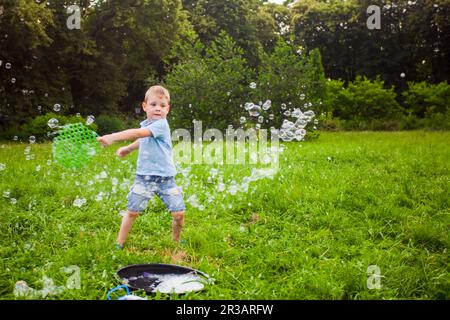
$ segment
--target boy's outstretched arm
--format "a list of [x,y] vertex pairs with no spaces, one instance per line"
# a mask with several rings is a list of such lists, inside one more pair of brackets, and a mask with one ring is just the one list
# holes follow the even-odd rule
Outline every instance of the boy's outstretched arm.
[[101,143],[104,146],[108,146],[115,142],[119,141],[132,140],[138,140],[136,139],[147,137],[151,135],[151,134],[150,130],[143,128],[139,129],[130,129],[119,132],[106,135],[97,138],[97,141]]
[[119,148],[116,153],[119,157],[123,158],[133,151],[139,148],[139,139],[136,140],[136,141],[129,145],[124,147]]

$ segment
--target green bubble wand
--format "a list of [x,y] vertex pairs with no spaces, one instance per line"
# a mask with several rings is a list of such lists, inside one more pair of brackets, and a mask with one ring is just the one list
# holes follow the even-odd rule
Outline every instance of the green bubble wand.
[[98,134],[85,126],[81,123],[77,123],[73,124],[69,124],[65,125],[55,133],[58,135],[53,138],[52,151],[55,162],[66,168],[81,168],[87,165],[100,150],[100,145],[97,140]]

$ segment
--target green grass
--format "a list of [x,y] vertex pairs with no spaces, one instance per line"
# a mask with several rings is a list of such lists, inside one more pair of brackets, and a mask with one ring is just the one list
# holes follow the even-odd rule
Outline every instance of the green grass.
[[[186,223],[183,238],[187,240],[186,255],[178,264],[189,266],[210,274],[217,281],[202,292],[169,298],[174,299],[450,299],[449,246],[449,132],[418,132],[397,132],[321,133],[319,140],[302,143],[288,143],[281,158],[280,171],[273,179],[261,179],[250,184],[247,192],[239,192],[234,196],[213,191],[216,184],[207,181],[210,166],[193,166],[189,174],[177,176],[177,182],[184,187],[185,200],[195,194],[206,209],[201,210],[188,204]],[[115,147],[103,150],[101,156],[85,170],[69,171],[47,162],[52,157],[50,144],[30,146],[35,159],[25,160],[24,148],[28,145],[4,142],[0,152],[0,163],[7,165],[0,173],[0,299],[15,299],[13,292],[16,281],[23,280],[36,289],[43,289],[42,276],[50,277],[58,287],[65,285],[70,274],[64,273],[63,268],[73,265],[80,267],[81,288],[64,291],[47,299],[105,299],[107,291],[119,284],[113,274],[122,266],[141,263],[172,263],[172,255],[180,249],[171,241],[171,217],[158,199],[137,222],[130,234],[125,252],[113,249],[121,218],[117,213],[125,209],[127,192],[133,180],[136,154],[123,161],[114,156]],[[243,166],[218,166],[227,186],[230,179],[240,182],[244,176],[248,176],[251,168]],[[367,267],[377,265],[381,270],[381,289],[367,289]],[[72,205],[77,197],[86,199],[87,203],[79,208]],[[100,191],[106,193],[102,201],[95,201]],[[166,295],[155,295],[150,299],[167,299]],[[108,175],[106,179],[97,179],[103,171]],[[112,178],[116,178],[118,183],[114,189]],[[5,191],[9,193],[9,197],[2,196]]]

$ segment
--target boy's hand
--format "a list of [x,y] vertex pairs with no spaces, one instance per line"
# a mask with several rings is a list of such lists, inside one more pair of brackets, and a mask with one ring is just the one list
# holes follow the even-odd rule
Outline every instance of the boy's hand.
[[119,148],[116,152],[116,153],[119,157],[123,158],[128,155],[131,151],[127,148],[129,147],[123,147]]
[[104,135],[104,136],[97,138],[97,141],[103,145],[101,146],[107,146],[111,145],[114,141],[114,139],[110,136],[112,135]]

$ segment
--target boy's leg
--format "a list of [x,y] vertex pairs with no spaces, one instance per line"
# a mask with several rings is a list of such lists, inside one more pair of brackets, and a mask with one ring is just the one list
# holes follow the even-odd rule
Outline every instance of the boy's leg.
[[136,219],[139,215],[139,213],[138,212],[128,211],[123,217],[120,229],[118,236],[117,241],[118,244],[122,245],[124,244],[129,233]]
[[183,211],[179,211],[175,212],[171,212],[173,218],[172,227],[173,236],[173,240],[177,242],[180,242],[180,237],[182,229],[184,224],[185,218],[185,212]]

